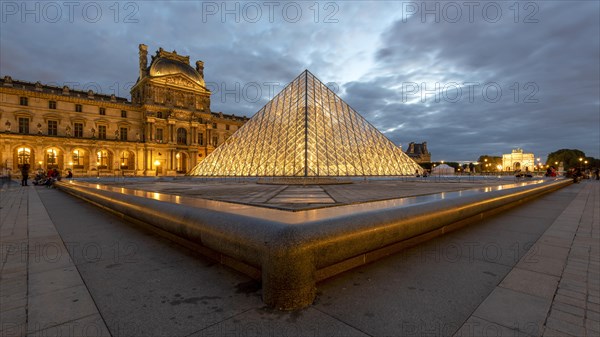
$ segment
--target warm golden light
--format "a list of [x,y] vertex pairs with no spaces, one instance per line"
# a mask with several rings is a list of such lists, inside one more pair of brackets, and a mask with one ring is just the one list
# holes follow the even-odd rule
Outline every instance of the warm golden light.
[[271,176],[286,177],[351,176],[382,176],[423,174],[423,169],[383,134],[376,129],[311,73],[306,71],[296,78],[230,137],[190,171],[189,175],[206,176]]
[[154,165],[156,166],[160,166],[160,161],[159,160],[155,160]]

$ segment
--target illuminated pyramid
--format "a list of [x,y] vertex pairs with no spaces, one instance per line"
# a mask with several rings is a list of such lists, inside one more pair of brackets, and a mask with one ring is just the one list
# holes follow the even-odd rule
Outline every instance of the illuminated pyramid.
[[187,174],[194,176],[239,176],[284,177],[371,176],[384,176],[413,175],[417,170],[420,174],[424,170],[312,74],[306,70],[288,85],[227,140]]

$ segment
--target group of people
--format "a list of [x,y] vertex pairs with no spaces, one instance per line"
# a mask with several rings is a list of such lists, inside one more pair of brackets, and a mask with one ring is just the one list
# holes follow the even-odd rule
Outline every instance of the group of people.
[[47,172],[42,171],[44,170],[39,170],[33,182],[35,186],[36,185],[44,185],[48,187],[52,186],[54,182],[61,179],[60,172],[56,169],[49,168]]
[[527,166],[524,172],[519,169],[518,168],[515,172],[515,177],[518,178],[532,178],[533,176],[534,175],[530,172],[528,167]]
[[[59,170],[54,168],[50,168],[46,173],[41,169],[39,169],[33,181],[33,185],[44,185],[50,188],[54,182],[61,179],[61,175]],[[30,169],[30,164],[23,164],[20,168],[22,177],[21,186],[28,186],[29,173]],[[68,169],[66,177],[71,179],[73,176],[72,172]]]
[[583,179],[590,179],[600,180],[600,168],[596,168],[593,172],[593,177],[592,175],[592,171],[588,170],[582,171],[581,168],[571,168],[567,173],[567,177],[571,177],[572,178],[574,183],[578,183],[579,182]]
[[420,173],[418,169],[415,172],[415,176],[418,177],[424,177],[424,178],[428,177],[429,173],[429,171],[427,169],[423,170],[423,174]]
[[558,173],[554,166],[549,166],[551,167],[547,168],[545,175],[547,177],[557,177]]

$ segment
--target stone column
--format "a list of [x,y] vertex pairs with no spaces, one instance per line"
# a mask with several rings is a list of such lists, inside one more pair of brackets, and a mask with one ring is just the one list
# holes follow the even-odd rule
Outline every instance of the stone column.
[[148,121],[146,125],[146,140],[149,141],[153,141],[153,133],[154,123],[150,121]]

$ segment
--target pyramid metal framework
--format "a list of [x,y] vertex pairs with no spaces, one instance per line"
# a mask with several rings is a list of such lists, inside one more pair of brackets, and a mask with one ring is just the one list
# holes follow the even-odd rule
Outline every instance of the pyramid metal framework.
[[269,102],[227,140],[187,174],[194,176],[246,176],[269,177],[323,177],[356,176],[387,176],[412,175],[416,172],[422,173],[423,169],[312,74],[306,69]]

